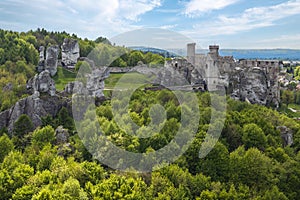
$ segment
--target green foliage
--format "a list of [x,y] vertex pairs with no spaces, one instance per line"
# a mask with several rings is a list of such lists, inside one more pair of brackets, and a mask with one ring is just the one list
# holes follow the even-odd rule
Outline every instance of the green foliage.
[[297,66],[294,71],[294,77],[296,80],[300,80],[300,66]]
[[[165,146],[178,134],[186,135],[185,131],[177,133],[182,122],[181,113],[185,108],[188,114],[192,115],[194,111],[189,111],[185,106],[181,106],[172,91],[165,90],[157,91],[148,91],[137,89],[131,97],[127,116],[118,113],[113,117],[112,106],[124,109],[124,100],[117,101],[110,105],[109,101],[103,103],[92,112],[86,114],[87,118],[82,124],[83,135],[78,135],[74,131],[67,144],[55,144],[54,128],[59,125],[75,130],[67,108],[63,108],[56,117],[45,117],[43,127],[33,131],[25,129],[30,124],[28,116],[22,116],[15,125],[16,136],[25,144],[21,151],[15,151],[10,138],[5,134],[0,137],[0,199],[181,199],[300,199],[299,187],[300,183],[300,127],[299,122],[269,108],[235,101],[228,99],[225,127],[219,140],[209,154],[203,158],[199,159],[199,152],[209,128],[215,129],[217,123],[210,124],[210,117],[217,112],[214,108],[210,108],[211,98],[208,93],[197,94],[201,116],[197,132],[193,141],[188,150],[174,163],[151,173],[123,173],[102,165],[95,161],[83,144],[91,145],[102,142],[95,129],[98,122],[106,137],[117,146],[132,152],[150,153]],[[152,120],[158,122],[159,131],[149,138],[140,138],[133,135],[126,134],[125,130],[130,130],[137,134],[147,134],[150,130],[148,126],[151,121],[151,117],[158,113],[162,114],[166,110],[166,120],[162,123],[159,115]],[[282,143],[280,133],[275,127],[286,126],[293,131],[294,144],[289,147],[282,148]],[[114,117],[119,117],[125,121],[124,126],[120,126],[114,121]],[[126,122],[130,120],[136,122],[140,127],[134,128]],[[68,153],[63,155],[61,149],[68,145]],[[104,155],[107,151],[100,149],[96,149],[97,153]],[[53,42],[51,37],[47,37],[47,42]],[[144,62],[151,55],[146,53]],[[33,36],[27,39],[35,43]],[[132,78],[137,78],[136,74],[131,74]],[[113,79],[117,80],[121,76],[117,75]],[[92,135],[92,140],[85,139]],[[161,106],[151,107],[157,103]],[[0,82],[5,80],[1,77]],[[97,121],[93,122],[95,116]],[[20,149],[17,144],[16,149]]]
[[294,102],[294,95],[292,91],[288,90],[284,90],[283,89],[282,94],[281,98],[283,104],[284,103],[288,106],[289,104]]
[[0,162],[2,162],[5,156],[14,149],[14,147],[13,143],[5,133],[4,135],[0,137]]
[[267,143],[267,139],[263,131],[260,127],[255,124],[251,123],[252,124],[246,124],[243,128],[243,134],[242,139],[245,146],[247,148],[255,147],[262,150],[266,148]]
[[14,124],[13,131],[13,135],[20,138],[26,134],[32,131],[33,131],[33,124],[31,120],[26,114],[22,114],[17,120]]
[[[62,67],[58,67],[58,69],[57,73],[53,78],[53,79],[55,82],[56,89],[59,91],[62,91],[67,83],[74,81],[75,81],[76,77],[76,73],[70,71]],[[78,65],[77,67],[79,67]]]
[[70,131],[74,130],[74,121],[72,117],[71,117],[67,108],[64,107],[59,111],[57,116],[59,125],[61,125],[65,128],[69,129]]
[[33,132],[32,137],[32,144],[37,146],[42,149],[42,147],[49,143],[51,144],[55,139],[54,135],[55,133],[54,129],[50,126],[47,126],[40,129],[37,129]]

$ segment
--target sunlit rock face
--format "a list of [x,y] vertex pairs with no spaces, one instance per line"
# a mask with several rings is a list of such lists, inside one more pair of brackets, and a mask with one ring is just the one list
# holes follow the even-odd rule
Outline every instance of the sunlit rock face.
[[46,98],[40,97],[35,94],[20,100],[11,108],[0,113],[0,128],[7,128],[9,133],[11,134],[13,130],[14,124],[22,114],[27,114],[32,121],[34,128],[42,125],[42,118],[49,115],[53,117],[56,116],[59,111],[62,107],[70,107],[70,102],[66,101],[66,99],[61,98],[57,96],[47,96]]
[[67,38],[65,38],[63,43],[61,47],[62,59],[62,63],[65,67],[69,68],[73,68],[77,62],[77,61],[80,56],[80,50],[79,46],[78,41],[73,39]]
[[45,70],[48,70],[50,73],[52,77],[57,73],[58,56],[59,52],[59,47],[57,46],[51,46],[47,48],[46,55],[45,66]]
[[27,90],[28,90],[33,94],[38,92],[39,93],[46,93],[50,95],[51,96],[55,96],[56,92],[55,83],[53,79],[51,78],[50,73],[48,70],[44,70],[46,71],[42,71],[40,74],[37,74],[31,79],[27,82]]

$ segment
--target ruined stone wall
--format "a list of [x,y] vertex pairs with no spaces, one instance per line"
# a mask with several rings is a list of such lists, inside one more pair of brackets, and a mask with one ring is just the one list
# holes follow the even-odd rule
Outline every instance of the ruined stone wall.
[[269,60],[241,60],[236,62],[232,56],[227,56],[223,57],[218,54],[219,47],[215,45],[209,47],[210,51],[207,55],[201,54],[194,54],[190,52],[194,44],[187,45],[188,51],[188,60],[195,61],[194,68],[193,70],[197,70],[208,86],[208,90],[211,91],[217,90],[221,86],[227,88],[227,92],[232,98],[262,105],[268,105],[279,106],[280,96],[278,79],[279,69],[279,61]]

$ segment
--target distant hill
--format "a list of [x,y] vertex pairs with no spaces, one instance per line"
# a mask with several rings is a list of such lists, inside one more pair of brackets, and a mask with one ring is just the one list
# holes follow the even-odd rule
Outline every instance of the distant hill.
[[156,48],[149,47],[137,46],[130,46],[132,47],[127,47],[133,50],[141,51],[146,53],[149,52],[156,54],[158,54],[162,55],[166,57],[175,57],[179,55],[170,51]]
[[236,49],[221,49],[219,53],[223,56],[232,56],[237,59],[260,59],[289,60],[300,60],[300,50],[288,49],[259,49],[261,50],[253,49],[238,50]]
[[[220,55],[223,56],[232,56],[236,59],[258,59],[279,60],[300,60],[300,50],[292,49],[220,49]],[[130,47],[131,49],[138,50],[145,52],[149,52],[156,53],[163,55],[167,55],[167,51],[169,53],[170,57],[181,56],[186,56],[186,49],[168,49],[164,50],[155,48],[147,47]],[[208,53],[208,49],[197,49],[197,53],[204,54]]]

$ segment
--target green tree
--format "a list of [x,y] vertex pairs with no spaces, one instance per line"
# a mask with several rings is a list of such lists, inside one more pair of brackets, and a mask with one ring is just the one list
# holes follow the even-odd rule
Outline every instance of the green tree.
[[72,131],[73,129],[74,131],[74,127],[75,127],[73,118],[71,117],[67,108],[65,107],[61,107],[63,108],[59,111],[58,115],[58,119],[59,125],[63,125],[63,127],[68,129]]
[[45,145],[49,143],[51,144],[55,139],[55,133],[54,129],[50,126],[49,125],[40,129],[37,129],[33,132],[32,137],[32,144],[36,145],[40,148],[41,148]]
[[12,142],[6,134],[4,134],[4,135],[0,137],[0,163],[1,163],[6,155],[14,149],[14,146]]
[[243,133],[242,140],[245,145],[246,148],[257,147],[255,148],[261,149],[265,149],[267,144],[267,139],[263,131],[260,127],[255,124],[251,123],[252,124],[246,124],[243,128]]
[[217,142],[213,149],[211,151],[205,158],[201,159],[198,165],[198,169],[197,171],[211,177],[212,179],[213,180],[218,181],[216,180],[224,181],[228,179],[229,165],[229,153],[226,147],[226,146],[219,142]]
[[271,190],[267,190],[262,198],[262,200],[288,200],[288,198],[283,194],[285,193],[280,192],[277,186],[273,186]]
[[283,103],[285,103],[287,107],[291,102],[292,104],[294,101],[294,95],[292,91],[288,90],[283,90],[281,99]]
[[127,63],[120,57],[116,59],[109,65],[112,67],[127,67]]
[[144,58],[143,60],[143,54],[139,51],[132,51],[129,55],[129,57],[127,63],[129,66],[136,66],[140,60],[141,61],[143,62]]
[[26,114],[22,114],[17,120],[14,124],[13,129],[13,135],[20,138],[21,137],[30,132],[34,130],[33,124],[30,118]]
[[239,148],[230,154],[230,181],[236,184],[241,183],[239,184],[244,184],[252,188],[256,191],[259,190],[263,190],[267,189],[274,179],[273,170],[274,172],[274,166],[271,159],[262,153],[262,152],[255,148],[251,148],[245,151],[243,147],[239,147]]
[[13,200],[31,200],[33,196],[37,191],[37,187],[36,189],[33,185],[25,185],[22,187],[17,189],[14,193],[12,197]]

